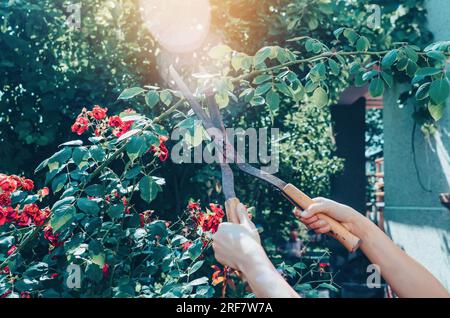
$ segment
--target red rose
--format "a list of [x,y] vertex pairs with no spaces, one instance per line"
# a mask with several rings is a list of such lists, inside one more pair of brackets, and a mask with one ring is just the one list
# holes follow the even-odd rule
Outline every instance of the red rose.
[[34,216],[33,220],[36,226],[42,226],[48,218],[51,212],[49,208],[45,208],[44,210],[39,210],[39,212]]
[[73,133],[78,133],[76,134],[81,135],[88,129],[89,121],[86,117],[79,116],[76,120],[74,124],[72,125],[71,129]]
[[12,207],[7,207],[6,210],[6,221],[9,222],[15,222],[18,218],[18,213],[17,209],[13,209]]
[[38,206],[37,205],[33,203],[34,204],[29,204],[24,206],[23,210],[23,214],[27,214],[29,216],[33,217],[39,214],[40,210]]
[[184,251],[188,250],[193,243],[191,241],[187,241],[181,244],[182,248]]
[[128,132],[134,122],[135,121],[127,121],[125,122],[124,122],[119,126],[115,129],[113,131],[113,135],[117,137],[119,137]]
[[103,277],[106,278],[110,277],[109,276],[109,265],[105,263],[102,268]]
[[120,127],[123,123],[120,117],[118,116],[111,116],[109,119],[108,124],[109,126],[114,127]]
[[11,290],[7,290],[6,292],[1,295],[0,294],[0,298],[5,298],[9,296],[12,292]]
[[150,149],[160,160],[161,161],[163,162],[167,160],[169,156],[169,152],[164,142],[168,140],[168,138],[164,136],[159,136],[160,144],[159,146],[152,146]]
[[62,242],[59,241],[59,235],[57,234],[53,234],[53,230],[51,226],[47,226],[44,230],[44,238],[48,240],[52,246],[56,247],[62,245]]
[[0,206],[6,207],[7,206],[11,205],[11,201],[10,194],[9,192],[3,192],[1,193],[0,194]]
[[0,207],[0,226],[4,225],[7,221],[7,213],[6,209],[4,209]]
[[188,209],[190,210],[194,210],[199,211],[200,209],[200,205],[196,202],[190,202],[188,205]]
[[13,192],[17,190],[18,183],[17,182],[13,176],[5,178],[1,181],[0,182],[0,187],[3,191],[8,192]]
[[15,246],[11,246],[7,252],[8,257],[9,256],[13,254],[17,249],[17,247]]
[[214,212],[217,217],[222,218],[223,218],[225,214],[220,205],[212,204],[211,202],[210,207],[213,212]]
[[21,298],[31,298],[30,293],[27,291],[23,291],[25,292],[21,292],[20,297]]
[[49,188],[47,187],[46,187],[42,188],[42,189],[38,191],[38,195],[42,198],[48,195],[49,193]]
[[167,160],[169,156],[169,152],[167,148],[164,144],[161,144],[160,147],[160,155],[157,157],[163,162]]
[[28,214],[26,213],[21,213],[17,220],[19,226],[28,226],[30,225],[32,220]]
[[103,108],[97,105],[92,109],[92,111],[87,114],[97,120],[101,120],[105,118],[108,110],[107,108]]
[[143,227],[145,226],[145,218],[144,214],[141,213],[140,216],[140,226]]
[[22,185],[22,189],[26,191],[30,191],[33,190],[34,186],[34,182],[33,181],[29,179],[25,179],[24,181],[23,179]]

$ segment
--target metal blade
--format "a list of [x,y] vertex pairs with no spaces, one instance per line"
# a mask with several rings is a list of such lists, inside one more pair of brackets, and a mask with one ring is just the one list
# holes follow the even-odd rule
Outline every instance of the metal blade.
[[221,170],[222,176],[222,180],[223,192],[226,200],[236,197],[234,183],[234,175],[232,170],[230,166],[226,161],[227,153],[226,155],[227,148],[225,145],[226,139],[223,139],[226,134],[225,130],[219,109],[215,101],[214,96],[208,96],[207,104],[210,115],[213,125],[222,132],[222,149],[217,149],[219,145],[215,144],[218,155],[223,156],[219,159]]
[[196,115],[203,124],[206,129],[213,129],[215,128],[209,117],[207,115],[200,104],[191,92],[181,77],[171,64],[169,68],[169,72],[171,77],[174,81],[178,88],[184,96],[188,101],[191,107]]
[[[246,163],[234,150],[232,146],[224,135],[220,138],[216,132],[213,139],[217,149],[221,149],[218,151],[223,151],[224,143],[225,141],[226,152],[233,155],[234,161],[238,168],[244,172],[269,183],[281,190],[287,185],[287,183],[273,175],[269,174]],[[202,121],[206,130],[217,130],[211,119],[207,116],[202,107],[181,78],[174,68],[170,65],[169,71],[172,78],[182,93],[188,101],[197,117]],[[228,168],[225,168],[225,173],[229,174]],[[231,191],[228,195],[232,195]],[[228,158],[230,157],[225,154]]]
[[239,169],[246,173],[258,178],[271,184],[276,187],[282,191],[287,184],[287,183],[277,177],[273,175],[256,168],[246,163],[236,163]]

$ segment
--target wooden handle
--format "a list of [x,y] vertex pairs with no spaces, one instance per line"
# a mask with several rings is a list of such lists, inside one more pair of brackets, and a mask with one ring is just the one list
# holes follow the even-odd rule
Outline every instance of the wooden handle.
[[[329,234],[335,238],[345,246],[347,250],[351,252],[355,252],[360,246],[361,240],[349,231],[340,223],[328,216],[323,214],[317,214],[318,218],[326,221],[330,226],[331,230]],[[304,209],[306,209],[315,202],[292,184],[287,184],[282,190],[285,195],[294,203]]]
[[230,198],[232,199],[228,199],[225,203],[225,206],[227,217],[228,222],[236,224],[239,224],[239,219],[237,215],[236,214],[236,210],[237,206],[240,202],[238,198]]

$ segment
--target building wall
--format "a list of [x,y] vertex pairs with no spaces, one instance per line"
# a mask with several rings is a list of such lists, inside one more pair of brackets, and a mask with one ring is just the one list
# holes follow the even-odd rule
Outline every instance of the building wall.
[[[414,135],[415,156],[418,168],[416,174],[412,144],[413,121],[411,117],[413,110],[413,105],[408,105],[402,109],[396,105],[396,101],[403,87],[398,87],[386,93],[384,104],[385,149],[385,204],[386,231],[398,245],[427,268],[450,290],[450,212],[441,206],[439,200],[439,192],[450,192],[450,104],[446,109],[445,115],[439,122],[439,131],[434,137],[426,139],[418,126]],[[450,4],[448,0],[428,0],[427,4],[429,27],[435,37],[435,41],[444,40],[450,40]],[[422,181],[424,189],[420,186],[417,173]]]

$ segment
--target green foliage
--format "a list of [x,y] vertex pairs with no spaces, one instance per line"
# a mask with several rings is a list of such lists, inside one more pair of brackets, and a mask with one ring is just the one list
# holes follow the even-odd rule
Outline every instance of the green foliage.
[[83,105],[104,104],[112,104],[123,88],[144,81],[152,81],[147,72],[143,72],[142,65],[152,61],[146,52],[153,47],[152,39],[143,30],[136,1],[132,0],[119,1],[87,0],[80,1],[82,22],[81,29],[71,28],[65,23],[69,14],[66,8],[68,1],[42,0],[44,1],[22,0],[20,1],[3,1],[0,5],[0,71],[3,76],[0,79],[0,139],[7,142],[0,151],[0,164],[11,172],[24,172],[31,174],[29,160],[41,160],[53,152],[53,145],[58,144],[67,138],[67,131],[76,114]]

